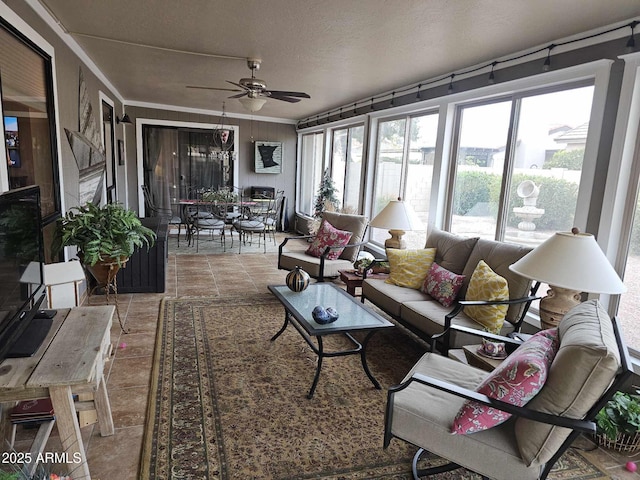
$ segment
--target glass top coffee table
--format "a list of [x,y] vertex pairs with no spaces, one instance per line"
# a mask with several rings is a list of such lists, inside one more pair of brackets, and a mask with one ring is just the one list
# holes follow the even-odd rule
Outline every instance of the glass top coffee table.
[[[313,382],[307,398],[312,399],[319,379],[323,358],[360,354],[363,369],[377,390],[381,388],[379,383],[369,370],[366,359],[366,347],[371,337],[379,330],[384,328],[393,327],[393,323],[388,321],[335,285],[330,283],[319,283],[309,285],[303,292],[294,292],[284,285],[269,285],[269,289],[285,307],[285,319],[282,327],[270,340],[275,341],[291,323],[318,357],[317,367]],[[323,336],[343,333],[353,344],[355,348],[339,351],[325,352],[323,348]],[[325,307],[333,306],[340,316],[335,322],[323,325],[316,323],[312,316],[312,310],[318,305]],[[361,344],[350,334],[357,331],[368,331]],[[313,342],[312,337],[316,339],[317,345]]]

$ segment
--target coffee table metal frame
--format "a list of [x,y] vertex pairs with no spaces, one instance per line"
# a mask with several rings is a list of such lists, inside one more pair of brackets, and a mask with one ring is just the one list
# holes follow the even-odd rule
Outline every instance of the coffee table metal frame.
[[[312,350],[318,357],[317,366],[312,385],[306,398],[312,399],[319,380],[323,358],[335,357],[359,354],[364,371],[377,390],[382,388],[371,372],[366,361],[366,347],[372,336],[380,329],[395,326],[350,295],[342,289],[331,283],[319,283],[310,285],[304,292],[293,292],[284,285],[271,285],[267,287],[285,307],[285,317],[283,326],[270,340],[275,341],[286,329],[289,324],[293,325]],[[313,320],[311,312],[315,305],[332,306],[337,309],[340,316],[337,321],[324,325],[320,325]],[[353,344],[355,348],[344,350],[324,352],[323,337],[331,334],[344,334]],[[362,343],[355,339],[351,333],[357,331],[368,331]],[[316,339],[317,347],[314,343],[312,337]],[[298,309],[304,307],[304,312]]]

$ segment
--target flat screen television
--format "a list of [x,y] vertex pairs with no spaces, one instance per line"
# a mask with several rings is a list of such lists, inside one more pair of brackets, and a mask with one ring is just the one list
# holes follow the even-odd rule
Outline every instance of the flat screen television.
[[0,361],[8,357],[20,357],[33,355],[43,341],[52,325],[52,319],[40,319],[40,309],[46,294],[44,274],[44,255],[41,211],[40,190],[38,186],[30,186],[16,189],[0,194]]

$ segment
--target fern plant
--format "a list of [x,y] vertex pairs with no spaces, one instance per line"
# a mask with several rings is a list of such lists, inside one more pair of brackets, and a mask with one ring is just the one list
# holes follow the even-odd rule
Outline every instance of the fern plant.
[[99,262],[106,261],[116,262],[120,265],[133,254],[136,247],[151,247],[155,242],[156,236],[154,232],[143,225],[135,212],[127,209],[119,203],[110,203],[101,207],[92,203],[88,203],[83,206],[71,208],[64,216],[57,220],[56,228],[53,236],[52,247],[53,254],[58,254],[63,247],[75,245],[82,260],[86,265],[92,266]]

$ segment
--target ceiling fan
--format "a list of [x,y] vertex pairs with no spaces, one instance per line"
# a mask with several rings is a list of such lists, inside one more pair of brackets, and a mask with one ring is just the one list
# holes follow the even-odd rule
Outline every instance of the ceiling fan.
[[204,89],[237,92],[242,92],[236,95],[232,95],[230,98],[239,98],[246,97],[254,99],[261,97],[274,99],[292,103],[298,102],[303,98],[311,98],[308,94],[301,92],[272,90],[268,89],[265,81],[255,77],[255,71],[260,69],[261,59],[247,59],[247,65],[251,70],[251,78],[241,78],[238,82],[228,81],[226,82],[241,88],[239,89],[198,86],[187,86],[187,88]]

